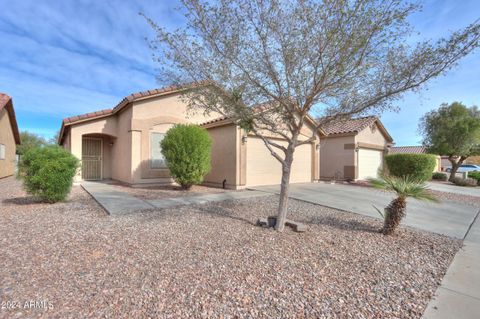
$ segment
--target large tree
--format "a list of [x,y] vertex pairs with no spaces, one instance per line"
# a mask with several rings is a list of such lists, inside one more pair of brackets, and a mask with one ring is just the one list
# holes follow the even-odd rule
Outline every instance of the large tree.
[[438,154],[447,156],[452,165],[450,181],[454,178],[459,167],[469,156],[480,155],[480,112],[475,106],[468,108],[460,102],[454,102],[451,104],[442,104],[439,109],[429,112],[423,116],[420,122],[419,129],[423,136],[423,145],[426,146],[430,153]]
[[[217,112],[229,117],[261,138],[270,152],[282,165],[281,191],[276,229],[283,230],[287,212],[290,173],[296,147],[315,140],[315,129],[309,139],[301,139],[301,132],[309,122],[309,114],[322,115],[322,120],[314,124],[318,129],[327,122],[370,112],[380,112],[393,107],[393,103],[406,91],[418,89],[430,79],[442,74],[479,45],[480,26],[478,21],[444,38],[410,45],[409,36],[412,30],[407,21],[408,16],[419,9],[418,5],[398,0],[336,0],[322,1],[304,0],[292,1],[270,0],[220,0],[209,3],[201,0],[181,0],[179,11],[185,18],[185,25],[175,30],[167,30],[146,17],[157,33],[152,43],[155,59],[160,65],[158,77],[161,82],[167,80],[176,84],[188,82],[213,84],[188,91],[184,96],[190,107]],[[287,143],[281,144],[271,136],[283,137]],[[259,104],[266,107],[256,108]]]

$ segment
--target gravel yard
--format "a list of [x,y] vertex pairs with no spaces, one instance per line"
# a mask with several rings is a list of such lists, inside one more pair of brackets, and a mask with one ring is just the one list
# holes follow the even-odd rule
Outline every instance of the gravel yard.
[[465,195],[453,193],[431,190],[429,191],[442,201],[448,200],[451,201],[457,202],[476,207],[480,207],[480,197],[474,196]]
[[[0,180],[0,299],[3,306],[8,301],[15,309],[0,309],[0,318],[42,317],[75,318],[95,317],[116,318],[260,317],[371,318],[419,318],[462,242],[441,236],[402,227],[397,237],[386,237],[376,232],[382,225],[376,220],[294,200],[290,200],[290,218],[307,223],[308,232],[300,234],[288,230],[282,233],[254,226],[256,218],[274,213],[278,197],[272,196],[146,212],[111,218],[78,186],[74,188],[68,202],[51,205],[38,203],[26,198],[17,181],[9,178]],[[26,301],[46,301],[50,309],[23,309]]]
[[170,198],[178,197],[191,196],[206,194],[221,193],[227,191],[232,191],[227,189],[215,188],[198,185],[193,186],[187,191],[178,186],[165,186],[159,187],[139,188],[135,188],[119,184],[111,184],[119,191],[125,192],[135,197],[146,200],[150,200]]

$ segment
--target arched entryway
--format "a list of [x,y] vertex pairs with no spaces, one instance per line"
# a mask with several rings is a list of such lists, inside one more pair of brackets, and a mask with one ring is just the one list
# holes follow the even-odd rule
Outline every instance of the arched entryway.
[[82,136],[82,180],[99,180],[111,178],[111,149],[114,144],[115,137],[104,134],[87,134]]

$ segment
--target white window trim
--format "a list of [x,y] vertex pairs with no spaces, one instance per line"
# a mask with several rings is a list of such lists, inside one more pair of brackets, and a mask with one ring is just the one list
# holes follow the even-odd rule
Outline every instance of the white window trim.
[[149,165],[151,170],[163,170],[168,168],[165,161],[164,160],[164,165],[158,167],[154,167],[153,162],[154,160],[152,152],[153,145],[152,144],[152,138],[153,134],[160,134],[164,136],[165,136],[166,133],[162,132],[150,132],[150,136],[149,140],[150,148],[149,153],[150,151],[150,161]]
[[6,156],[6,145],[1,143],[0,144],[0,160],[5,160]]

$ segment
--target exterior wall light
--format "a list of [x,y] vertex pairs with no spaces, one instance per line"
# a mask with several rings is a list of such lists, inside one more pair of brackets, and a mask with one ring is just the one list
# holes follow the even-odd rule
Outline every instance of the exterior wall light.
[[243,144],[247,143],[247,136],[246,135],[242,136],[242,140],[241,138]]

